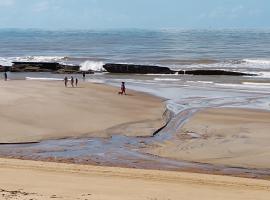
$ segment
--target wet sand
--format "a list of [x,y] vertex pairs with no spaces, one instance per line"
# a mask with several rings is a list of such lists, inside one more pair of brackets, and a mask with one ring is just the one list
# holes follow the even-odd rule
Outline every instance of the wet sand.
[[270,112],[261,110],[257,110],[233,108],[211,108],[196,113],[172,138],[165,142],[157,144],[148,148],[146,152],[163,157],[180,160],[223,165],[227,166],[249,168],[266,169],[270,169],[270,148],[269,144],[270,138]]
[[109,200],[120,199],[131,200],[135,199],[150,200],[169,200],[188,199],[193,200],[198,199],[207,200],[212,199],[229,200],[244,200],[249,199],[268,200],[270,197],[270,181],[240,178],[212,175],[197,174],[180,172],[171,172],[151,170],[128,169],[111,167],[98,167],[92,166],[42,162],[32,161],[26,161],[11,159],[0,159],[0,194],[3,199],[20,199],[24,200],[29,199],[64,199],[68,200],[79,199],[83,200],[90,199]]
[[78,88],[65,88],[63,82],[59,81],[22,81],[17,80],[15,81],[2,82],[0,88],[0,125],[1,129],[0,136],[0,143],[22,143],[37,142],[42,140],[68,138],[71,137],[77,138],[82,137],[108,137],[115,134],[119,135],[136,136],[150,136],[157,130],[164,125],[165,122],[162,116],[165,110],[165,108],[161,99],[142,93],[128,90],[128,95],[118,95],[118,88],[107,86],[101,84],[85,83],[80,83]]

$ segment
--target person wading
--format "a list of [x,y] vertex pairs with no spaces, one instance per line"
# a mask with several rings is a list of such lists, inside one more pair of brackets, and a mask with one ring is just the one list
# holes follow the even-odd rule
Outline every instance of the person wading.
[[64,81],[65,87],[67,87],[68,82],[68,78],[66,77],[65,76]]
[[71,78],[71,86],[74,87],[74,79],[72,75]]
[[4,80],[7,81],[7,72],[5,70],[4,75]]

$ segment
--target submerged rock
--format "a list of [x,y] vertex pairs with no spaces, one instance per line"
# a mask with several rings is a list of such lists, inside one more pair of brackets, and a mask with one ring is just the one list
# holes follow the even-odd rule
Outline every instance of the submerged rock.
[[143,74],[172,74],[177,72],[170,69],[167,67],[153,66],[147,65],[143,65],[125,64],[116,64],[108,63],[103,66],[104,69],[111,73],[124,73]]

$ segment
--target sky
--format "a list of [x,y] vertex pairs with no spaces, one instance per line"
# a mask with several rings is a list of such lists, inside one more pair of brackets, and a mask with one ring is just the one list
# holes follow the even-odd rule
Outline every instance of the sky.
[[239,28],[270,28],[270,0],[0,0],[0,28],[26,28],[49,29],[124,29],[128,28],[149,29],[202,29]]

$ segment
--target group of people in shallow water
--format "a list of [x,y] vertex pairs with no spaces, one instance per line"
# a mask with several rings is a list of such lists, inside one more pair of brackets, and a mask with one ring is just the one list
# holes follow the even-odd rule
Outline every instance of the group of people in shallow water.
[[[74,78],[75,77],[71,76],[70,81],[72,87],[74,87],[74,82],[76,87],[78,86],[78,78],[75,78],[75,81]],[[64,78],[64,81],[65,87],[68,87],[68,84],[69,80],[67,76]]]
[[[126,91],[125,82],[122,82],[121,85],[120,91],[117,93],[120,95],[126,95]],[[78,85],[78,78],[75,78],[75,81],[74,78],[75,77],[71,76],[70,81],[72,87],[74,87],[74,83],[75,83],[75,87],[79,86]],[[68,84],[69,80],[67,76],[65,76],[64,81],[65,87],[68,87]]]
[[[121,95],[126,95],[126,91],[125,82],[122,82],[121,85],[120,91],[117,93]],[[70,82],[72,87],[78,87],[78,78],[73,79],[75,78],[72,76],[71,75]],[[65,87],[68,87],[68,84],[69,80],[67,76],[65,76],[64,81]],[[8,73],[4,72],[4,80],[7,81],[7,74]],[[83,78],[85,78],[85,74],[83,74]]]

